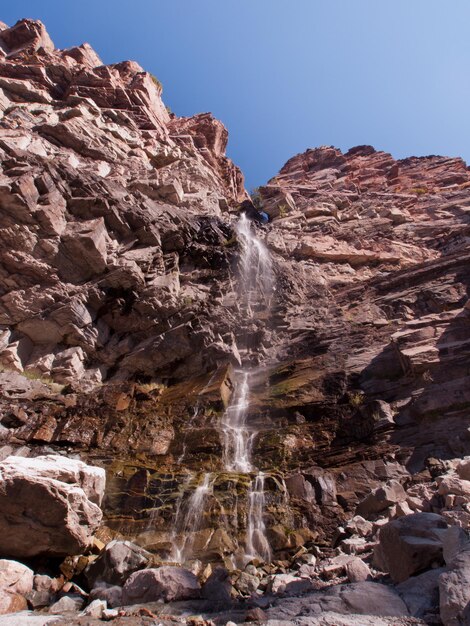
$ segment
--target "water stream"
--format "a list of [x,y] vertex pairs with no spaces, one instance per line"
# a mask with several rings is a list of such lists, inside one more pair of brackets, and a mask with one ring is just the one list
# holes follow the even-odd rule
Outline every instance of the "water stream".
[[221,421],[221,427],[223,439],[223,460],[225,469],[230,472],[248,473],[252,471],[251,455],[251,451],[254,435],[247,427],[247,413],[249,406],[249,371],[234,371],[235,387],[231,402],[224,414]]
[[[247,316],[253,318],[260,308],[269,309],[274,291],[274,275],[271,257],[267,248],[256,235],[248,218],[242,213],[236,227],[240,248],[239,271],[239,298],[245,303]],[[247,421],[250,404],[250,370],[234,371],[235,387],[231,402],[221,421],[224,468],[230,472],[250,473],[255,470],[252,460],[252,448],[257,432],[249,428]],[[245,543],[245,556],[247,561],[257,556],[268,562],[271,557],[271,551],[267,537],[264,516],[266,504],[264,487],[265,481],[265,473],[260,472],[251,480],[248,494],[247,529]]]
[[207,497],[212,493],[215,476],[210,473],[205,473],[201,482],[196,487],[186,503],[184,501],[184,494],[185,490],[182,491],[176,507],[175,516],[174,527],[172,535],[172,560],[179,563],[184,563],[185,559],[191,556],[194,538],[194,533],[200,530],[203,519],[204,509]]
[[249,505],[246,544],[246,558],[249,560],[256,557],[260,557],[268,563],[271,559],[271,549],[266,534],[266,528],[264,520],[265,500],[265,474],[259,471],[255,478],[251,483],[248,495]]
[[[243,213],[236,226],[237,237],[240,245],[240,253],[238,267],[238,294],[244,316],[252,320],[259,311],[270,309],[275,283],[271,257],[267,248],[257,236],[248,218]],[[248,423],[250,400],[250,384],[254,371],[247,368],[234,371],[233,380],[234,388],[231,401],[224,413],[220,423],[221,442],[223,450],[222,462],[226,472],[237,474],[251,474],[256,472],[252,457],[253,444],[257,433]],[[207,472],[196,486],[189,497],[185,497],[187,490],[186,486],[182,491],[176,507],[172,537],[172,559],[180,563],[191,557],[195,534],[201,527],[208,496],[213,493],[213,487],[216,476]],[[267,538],[264,518],[266,506],[265,489],[265,473],[258,472],[251,478],[247,498],[247,515],[244,562],[257,557],[268,562],[271,558],[271,549]],[[246,337],[242,336],[238,339],[247,344]]]
[[268,308],[270,307],[274,289],[275,281],[271,257],[267,248],[254,232],[251,226],[251,222],[243,213],[236,226],[236,230],[240,247],[239,272],[239,295],[246,306],[248,316],[253,317],[255,313],[254,308],[261,305]]

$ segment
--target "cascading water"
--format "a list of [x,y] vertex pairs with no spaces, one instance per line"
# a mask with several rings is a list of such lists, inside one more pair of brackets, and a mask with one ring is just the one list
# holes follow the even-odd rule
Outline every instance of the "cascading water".
[[[270,255],[266,247],[258,238],[252,229],[250,220],[243,213],[238,222],[236,228],[240,249],[238,286],[240,301],[245,308],[242,314],[251,320],[260,309],[269,310],[274,290],[274,274]],[[232,399],[221,420],[220,426],[224,468],[227,472],[239,474],[249,474],[255,470],[252,460],[252,448],[256,432],[249,428],[247,421],[250,402],[250,381],[252,374],[248,368],[234,371],[234,388]],[[175,513],[172,537],[172,560],[181,563],[192,556],[195,534],[201,527],[208,496],[212,493],[216,476],[207,472],[188,499],[186,495],[191,477],[184,486],[178,499]],[[269,562],[271,556],[271,550],[266,535],[266,528],[264,520],[265,500],[265,474],[259,471],[251,480],[247,496],[247,527],[245,545],[245,561],[257,557]],[[184,451],[180,461],[184,459]]]
[[263,515],[265,507],[265,493],[264,489],[265,483],[265,474],[260,471],[251,483],[248,496],[249,500],[248,520],[246,546],[246,555],[249,559],[258,556],[269,563],[271,557],[271,549],[266,536],[266,528]]
[[251,454],[251,446],[254,434],[249,431],[246,424],[247,412],[249,405],[249,373],[245,371],[235,372],[236,382],[232,400],[230,405],[225,412],[221,422],[223,441],[224,466],[227,471],[246,473],[252,471],[252,465],[250,460]]
[[271,258],[268,249],[256,236],[251,227],[251,222],[243,213],[237,223],[236,230],[241,248],[239,267],[240,295],[245,302],[247,309],[247,313],[251,318],[254,314],[252,306],[262,304],[267,307],[271,306],[271,301],[274,290],[274,276]]
[[186,557],[191,553],[193,533],[197,532],[200,528],[203,516],[205,502],[208,496],[212,493],[213,485],[215,478],[211,473],[205,473],[202,482],[198,484],[186,504],[183,502],[184,494],[184,489],[178,502],[175,515],[174,527],[172,539],[172,560],[182,564]]
[[[256,236],[246,215],[242,214],[236,228],[241,249],[239,264],[239,294],[246,307],[246,315],[250,318],[254,317],[256,309],[260,307],[269,309],[274,289],[274,276],[270,254],[265,246]],[[231,402],[225,412],[221,422],[224,468],[230,472],[250,473],[254,470],[252,462],[252,446],[256,433],[248,428],[247,421],[250,398],[250,371],[240,370],[234,373],[235,387]],[[245,546],[245,558],[250,559],[257,556],[268,562],[271,557],[271,551],[266,535],[266,528],[264,520],[265,500],[264,485],[266,476],[260,471],[251,482],[248,494],[248,508],[247,531]]]

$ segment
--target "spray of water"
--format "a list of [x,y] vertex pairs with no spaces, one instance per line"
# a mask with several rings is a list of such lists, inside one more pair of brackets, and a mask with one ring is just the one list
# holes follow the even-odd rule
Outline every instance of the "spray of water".
[[249,505],[246,544],[246,558],[249,560],[255,557],[260,557],[265,561],[269,562],[271,559],[271,549],[266,534],[266,528],[264,520],[264,512],[266,504],[265,497],[265,474],[260,471],[251,483],[248,496],[249,500]]
[[263,242],[256,236],[246,215],[242,214],[236,226],[237,237],[240,244],[239,275],[240,295],[246,306],[248,315],[252,318],[254,314],[253,307],[257,305],[270,306],[274,289],[274,276],[270,254]]
[[[239,299],[245,305],[247,317],[252,318],[260,308],[270,308],[274,289],[274,275],[271,258],[266,247],[255,234],[247,217],[243,214],[237,223],[236,230],[240,247],[239,270]],[[231,402],[225,412],[221,421],[221,433],[224,467],[228,472],[251,473],[255,469],[252,462],[252,447],[256,432],[252,431],[247,423],[250,391],[250,372],[246,370],[235,371],[234,380],[235,386]],[[184,501],[185,488],[177,502],[172,540],[173,550],[172,556],[174,560],[181,563],[190,556],[193,548],[194,535],[201,527],[208,496],[212,493],[215,477],[207,472],[188,499]],[[246,558],[250,559],[257,556],[267,561],[271,559],[271,551],[266,535],[266,528],[264,520],[265,500],[265,475],[260,471],[251,482],[248,494],[248,507],[247,534],[245,544]]]
[[223,450],[223,460],[225,469],[230,472],[234,472],[247,473],[252,471],[251,455],[251,451],[254,435],[247,427],[247,414],[249,406],[249,373],[245,371],[239,371],[234,373],[235,383],[235,388],[232,399],[222,418],[221,423]]
[[178,502],[175,515],[174,528],[172,539],[172,560],[179,563],[183,563],[191,554],[194,538],[194,533],[200,530],[203,519],[204,508],[208,497],[212,493],[215,477],[210,473],[205,473],[201,482],[196,487],[186,503],[183,502],[184,496],[184,489]]

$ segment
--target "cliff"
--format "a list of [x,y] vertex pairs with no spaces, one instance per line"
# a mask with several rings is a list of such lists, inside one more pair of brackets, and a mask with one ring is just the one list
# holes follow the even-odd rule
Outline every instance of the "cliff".
[[[441,492],[439,480],[469,454],[470,355],[470,170],[462,159],[433,156],[398,160],[369,146],[357,146],[344,154],[334,147],[320,147],[293,157],[259,192],[258,200],[271,222],[250,227],[269,252],[275,286],[269,306],[255,302],[248,306],[239,293],[241,235],[236,228],[239,204],[247,198],[240,170],[226,157],[227,130],[208,113],[181,119],[165,110],[158,81],[133,61],[104,66],[89,45],[57,51],[41,23],[23,19],[11,28],[0,26],[0,365],[0,461],[13,452],[34,456],[52,451],[79,455],[108,470],[102,538],[131,538],[164,560],[172,550],[172,527],[187,486],[201,486],[201,474],[213,476],[202,521],[194,529],[194,557],[226,565],[240,547],[249,521],[250,472],[230,473],[224,465],[221,425],[236,388],[236,371],[241,365],[253,371],[248,421],[253,432],[252,457],[266,477],[266,535],[277,562],[286,563],[301,551],[351,551],[371,553],[381,523],[418,512],[439,514],[446,524],[469,528],[470,515],[459,491]],[[367,499],[372,490],[397,485],[401,496],[376,509]],[[343,529],[358,512],[373,522],[357,544],[358,528]]]

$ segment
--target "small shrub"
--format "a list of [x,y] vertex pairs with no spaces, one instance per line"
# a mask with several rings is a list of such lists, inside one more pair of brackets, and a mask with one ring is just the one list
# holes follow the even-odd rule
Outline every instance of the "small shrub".
[[262,200],[259,187],[258,187],[251,189],[250,196],[251,200],[256,209],[260,210],[262,206]]
[[161,82],[155,75],[150,73],[150,76],[155,85],[159,88],[160,92],[164,91],[163,90],[163,87]]
[[363,393],[358,391],[359,392],[354,392],[349,394],[349,402],[353,407],[357,407],[361,406],[364,402],[364,398],[365,398]]

